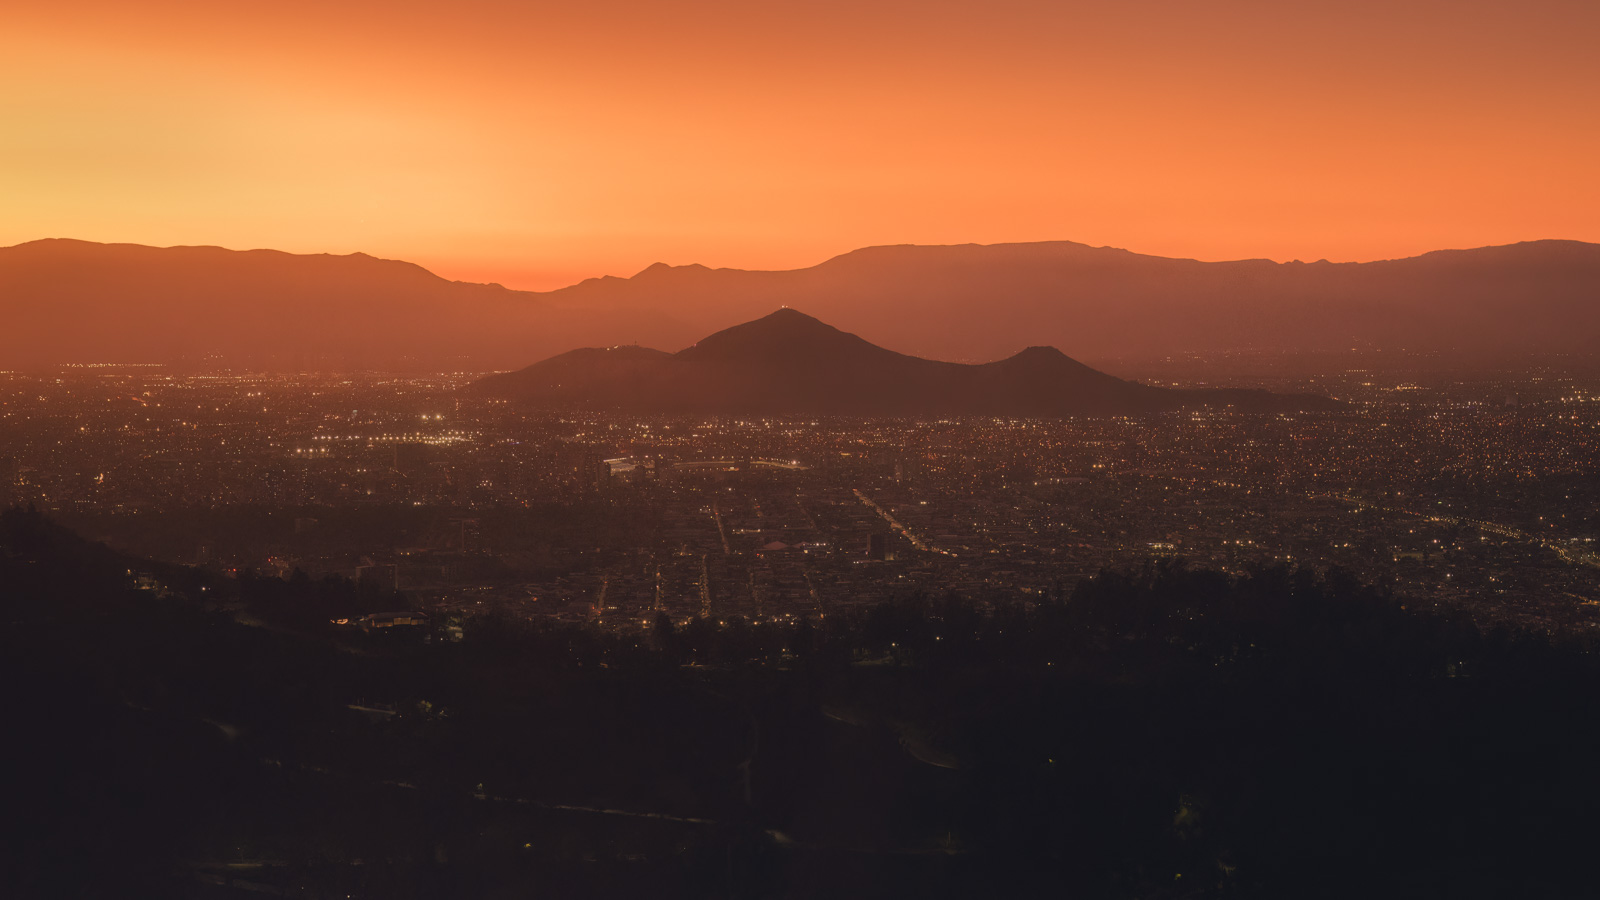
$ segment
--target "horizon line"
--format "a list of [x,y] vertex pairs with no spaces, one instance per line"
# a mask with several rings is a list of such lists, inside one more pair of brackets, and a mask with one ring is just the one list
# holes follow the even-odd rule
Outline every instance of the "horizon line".
[[854,254],[868,251],[911,248],[942,249],[975,247],[988,248],[1066,244],[1096,251],[1108,251],[1155,259],[1212,264],[1266,262],[1275,265],[1361,265],[1412,260],[1438,253],[1465,252],[1537,244],[1555,243],[1600,246],[1596,243],[1568,238],[1538,238],[1469,247],[1440,247],[1413,255],[1361,260],[1279,260],[1268,257],[1245,257],[1203,260],[1194,257],[1164,256],[1107,245],[1097,245],[1065,239],[1026,241],[939,243],[900,243],[870,244],[835,254],[811,265],[785,269],[751,269],[729,266],[712,267],[698,262],[675,264],[656,261],[629,275],[604,274],[586,277],[567,285],[540,290],[508,287],[498,282],[470,281],[448,278],[421,264],[404,258],[381,256],[359,250],[347,253],[290,251],[267,247],[240,249],[214,244],[146,244],[130,241],[98,241],[68,237],[48,237],[29,240],[0,248],[0,252],[38,244],[60,242],[112,247],[132,247],[157,250],[218,250],[230,253],[271,253],[301,257],[363,258],[412,266],[450,283],[496,287],[520,293],[541,294],[555,293],[593,282],[630,281],[653,270],[700,269],[715,272],[783,273],[805,271]]

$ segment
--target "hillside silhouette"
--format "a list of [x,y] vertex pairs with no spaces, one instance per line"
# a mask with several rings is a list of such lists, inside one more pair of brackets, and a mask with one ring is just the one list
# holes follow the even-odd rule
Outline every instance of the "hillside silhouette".
[[800,307],[845,329],[883,338],[920,355],[946,359],[993,360],[1035,343],[1058,346],[1077,358],[1146,357],[1172,353],[1234,351],[1297,352],[1363,350],[1446,352],[1470,358],[1566,353],[1592,355],[1600,344],[1600,244],[1551,240],[1469,250],[1437,251],[1413,258],[1362,263],[1278,262],[1262,259],[1216,262],[1166,258],[1064,241],[989,245],[870,247],[844,254],[811,268],[780,272],[653,266],[631,279],[594,279],[545,295],[589,309],[673,310],[687,321],[709,327],[783,305]]
[[576,350],[512,372],[487,377],[474,384],[475,391],[536,406],[656,412],[771,415],[796,414],[893,416],[950,415],[1062,416],[1136,414],[1209,406],[1259,412],[1333,409],[1340,405],[1328,398],[1247,390],[1176,390],[1131,383],[1092,369],[1049,347],[1032,347],[1004,360],[978,365],[934,361],[891,351],[786,307],[761,318],[717,332],[675,354],[633,346]]
[[[0,250],[0,287],[9,326],[0,331],[0,367],[23,368],[78,363],[179,363],[296,369],[387,368],[421,370],[506,366],[525,359],[526,346],[558,340],[564,345],[615,341],[612,315],[602,311],[576,318],[552,301],[499,286],[447,281],[414,264],[364,255],[296,255],[273,250],[234,251],[216,247],[155,247],[46,239]],[[649,320],[628,312],[627,321]]]
[[[1231,575],[1168,562],[1100,573],[1065,595],[981,604],[954,594],[848,607],[821,620],[659,619],[642,635],[494,612],[467,618],[463,643],[336,630],[326,622],[354,592],[300,578],[237,580],[119,555],[28,511],[0,511],[0,671],[15,686],[1,786],[24,835],[0,848],[0,891],[7,897],[343,896],[396,898],[542,896],[619,897],[1401,897],[1585,896],[1590,884],[1600,730],[1591,702],[1600,684],[1593,638],[1480,631],[1461,618],[1425,614],[1342,573],[1272,567]],[[259,627],[256,615],[293,623],[301,607],[322,612],[322,625]],[[131,572],[164,585],[151,592]]]
[[497,369],[579,346],[631,343],[678,349],[726,322],[750,319],[779,306],[801,307],[845,329],[932,359],[994,360],[1042,343],[1089,361],[1229,351],[1312,352],[1358,349],[1454,353],[1466,358],[1506,358],[1565,353],[1592,357],[1600,343],[1600,245],[1569,241],[1538,241],[1366,263],[1241,261],[1218,262],[1172,259],[1069,242],[866,247],[800,270],[760,271],[654,264],[630,278],[604,277],[543,293],[448,281],[412,264],[356,254],[342,256],[44,240],[0,249],[0,287],[9,325],[0,335],[0,367],[19,368],[98,362],[181,362],[286,368]]

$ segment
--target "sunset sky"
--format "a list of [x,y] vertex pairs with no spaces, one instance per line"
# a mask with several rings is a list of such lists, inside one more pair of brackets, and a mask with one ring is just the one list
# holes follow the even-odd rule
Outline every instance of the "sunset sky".
[[0,45],[0,246],[46,237],[370,254],[416,261],[447,277],[543,289],[599,274],[629,275],[654,262],[793,269],[869,244],[1073,240],[1177,257],[1361,260],[1550,237],[1600,241],[1600,4],[1589,0],[1289,3],[1275,2],[616,2],[94,2],[22,0],[7,6]]

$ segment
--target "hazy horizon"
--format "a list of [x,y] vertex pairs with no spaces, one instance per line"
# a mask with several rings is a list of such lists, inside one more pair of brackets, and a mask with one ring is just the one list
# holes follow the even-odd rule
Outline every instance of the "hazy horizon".
[[2,105],[13,128],[0,146],[0,193],[9,199],[0,244],[51,234],[158,245],[269,246],[293,252],[354,252],[412,260],[452,279],[549,289],[597,273],[632,273],[658,260],[770,270],[797,268],[845,248],[897,243],[1016,242],[1075,235],[1169,257],[1355,260],[1404,257],[1437,247],[1497,245],[1540,234],[1600,241],[1599,124],[1600,65],[1588,38],[1600,28],[1600,8],[1555,0],[1513,6],[1370,3],[1287,6],[1243,0],[1193,7],[1164,4],[842,4],[760,7],[706,0],[666,7],[626,0],[574,8],[480,0],[454,5],[289,2],[245,8],[166,0],[129,6],[100,0],[70,0],[10,10],[0,72],[17,89]]
[[996,242],[962,241],[928,244],[903,241],[868,245],[846,249],[786,268],[760,268],[735,264],[711,265],[699,260],[674,261],[658,258],[632,271],[609,271],[577,276],[574,280],[543,287],[526,287],[511,283],[455,278],[410,258],[390,257],[360,249],[338,252],[313,250],[293,251],[277,247],[227,246],[215,243],[186,243],[159,245],[123,240],[90,240],[73,236],[53,235],[20,241],[0,248],[5,250],[30,244],[55,241],[112,246],[125,246],[164,250],[187,249],[217,249],[240,253],[264,251],[299,256],[346,257],[369,257],[380,261],[408,263],[442,279],[465,284],[498,285],[509,290],[528,293],[551,293],[589,281],[608,279],[630,280],[653,268],[664,266],[674,269],[703,269],[764,273],[780,273],[806,270],[860,251],[907,247],[930,248],[993,247],[1071,244],[1095,250],[1115,250],[1142,257],[1209,263],[1251,262],[1264,261],[1280,265],[1299,263],[1360,264],[1414,259],[1434,253],[1491,249],[1529,244],[1558,243],[1600,244],[1600,240],[1590,241],[1561,237],[1533,237],[1492,244],[1432,247],[1406,255],[1351,259],[1334,259],[1323,256],[1316,257],[1276,258],[1260,255],[1250,255],[1210,258],[1166,255],[1132,247],[1123,247],[1064,238]]

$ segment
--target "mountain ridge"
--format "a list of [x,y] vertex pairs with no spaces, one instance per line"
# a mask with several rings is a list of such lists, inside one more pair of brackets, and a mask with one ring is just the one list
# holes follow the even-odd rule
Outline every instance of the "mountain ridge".
[[445,279],[418,265],[364,254],[294,254],[268,249],[238,251],[206,245],[163,248],[51,238],[0,249],[0,298],[11,322],[0,335],[0,369],[92,362],[209,361],[245,367],[483,370],[510,367],[569,347],[629,343],[681,348],[729,321],[746,321],[778,306],[803,307],[829,322],[930,359],[994,360],[1040,343],[1092,360],[1156,358],[1177,353],[1398,351],[1458,354],[1464,358],[1565,354],[1600,359],[1600,244],[1551,239],[1366,262],[1239,260],[1213,262],[1156,256],[1068,241],[863,247],[797,270],[752,270],[655,263],[630,277],[605,276],[543,293]]
[[1253,351],[1326,352],[1355,348],[1457,353],[1472,357],[1565,353],[1595,355],[1600,336],[1600,244],[1550,239],[1368,262],[1237,260],[1206,262],[1061,241],[982,245],[881,245],[841,254],[809,268],[789,270],[657,269],[650,279],[591,281],[541,294],[560,302],[607,309],[670,309],[707,328],[779,305],[804,306],[825,319],[857,331],[893,335],[920,354],[944,358],[993,359],[1040,337],[1091,358],[1152,357],[1171,353]]

